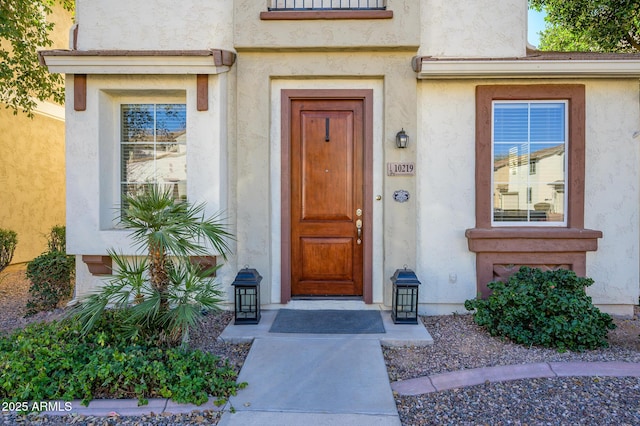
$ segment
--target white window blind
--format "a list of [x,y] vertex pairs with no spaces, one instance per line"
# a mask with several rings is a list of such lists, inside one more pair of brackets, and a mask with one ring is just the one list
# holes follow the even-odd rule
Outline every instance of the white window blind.
[[565,192],[566,172],[566,156],[568,140],[567,131],[567,103],[563,101],[534,101],[530,102],[506,101],[493,101],[492,145],[493,165],[493,221],[496,226],[505,225],[566,225],[566,196]]
[[120,149],[121,193],[131,195],[139,194],[153,184],[157,184],[163,188],[171,190],[175,199],[186,199],[187,170],[186,153],[187,146],[186,123],[186,104],[121,104]]

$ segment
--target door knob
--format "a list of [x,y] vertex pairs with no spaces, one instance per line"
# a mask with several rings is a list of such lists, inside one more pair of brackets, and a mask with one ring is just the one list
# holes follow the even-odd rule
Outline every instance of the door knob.
[[362,228],[363,224],[361,219],[357,219],[356,221],[357,235],[357,243],[358,245],[362,243]]

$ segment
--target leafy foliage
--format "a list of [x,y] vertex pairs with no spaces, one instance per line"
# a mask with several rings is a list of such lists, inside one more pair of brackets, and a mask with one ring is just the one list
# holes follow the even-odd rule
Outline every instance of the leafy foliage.
[[123,333],[130,338],[138,336],[157,336],[159,344],[188,344],[189,330],[199,324],[203,311],[216,311],[221,300],[221,292],[212,276],[216,268],[204,270],[190,262],[190,256],[201,256],[209,253],[204,243],[207,243],[224,257],[229,248],[225,239],[232,238],[216,215],[206,220],[203,215],[204,204],[193,206],[188,203],[174,200],[170,191],[164,191],[153,185],[147,192],[138,195],[124,197],[120,222],[125,229],[131,230],[131,235],[139,250],[145,254],[141,257],[133,258],[111,251],[110,254],[116,265],[114,272],[108,283],[95,294],[88,297],[71,312],[82,324],[84,333],[90,331],[107,307],[124,310],[128,315],[123,318]]
[[132,342],[122,338],[118,327],[125,312],[111,311],[104,315],[91,333],[83,336],[79,325],[70,320],[65,320],[59,323],[35,323],[7,337],[0,338],[0,369],[4,372],[0,378],[0,400],[18,401],[64,400],[81,399],[85,405],[94,398],[124,398],[137,397],[140,405],[146,404],[148,399],[156,397],[170,398],[177,402],[202,404],[212,395],[223,400],[247,384],[236,382],[237,373],[217,356],[199,351],[184,351],[173,348],[160,348],[155,346],[151,339]]
[[567,350],[580,351],[608,346],[607,337],[608,330],[616,328],[611,317],[594,306],[590,297],[586,295],[585,288],[593,284],[593,279],[579,277],[572,271],[565,270],[547,271],[522,266],[507,282],[493,282],[488,285],[493,292],[487,299],[475,299],[465,301],[465,308],[470,311],[475,309],[474,319],[477,324],[484,327],[494,336],[504,336],[519,344],[554,347],[562,351]]
[[15,231],[2,229],[0,227],[0,271],[6,268],[10,263],[13,258],[14,253],[17,245],[17,235]]
[[545,50],[566,50],[608,52],[640,52],[640,0],[529,0],[529,5],[536,10],[545,10],[547,14],[547,27],[542,33],[540,49]]
[[50,74],[45,67],[40,66],[37,55],[37,50],[48,47],[52,45],[49,35],[55,25],[47,20],[47,15],[52,13],[51,7],[56,3],[61,4],[66,10],[73,10],[74,4],[73,0],[0,0],[0,102],[4,103],[16,113],[21,110],[31,116],[36,104],[35,99],[43,101],[53,97],[54,102],[64,103],[63,78],[58,74]]
[[65,249],[66,243],[64,226],[54,226],[48,237],[48,251],[35,258],[27,264],[26,276],[32,282],[29,291],[30,296],[27,302],[27,315],[32,315],[38,312],[52,310],[56,308],[61,301],[70,297],[72,288],[72,281],[75,270],[75,258],[66,254]]

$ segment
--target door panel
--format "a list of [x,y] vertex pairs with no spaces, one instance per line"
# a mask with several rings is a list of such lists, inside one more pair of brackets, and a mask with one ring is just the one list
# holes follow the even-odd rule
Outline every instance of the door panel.
[[[362,236],[358,237],[356,221],[362,220],[363,194],[363,102],[359,100],[310,99],[292,101],[291,119],[291,296],[319,295],[332,296],[361,296],[363,292],[363,251]],[[360,217],[355,213],[360,209]]]

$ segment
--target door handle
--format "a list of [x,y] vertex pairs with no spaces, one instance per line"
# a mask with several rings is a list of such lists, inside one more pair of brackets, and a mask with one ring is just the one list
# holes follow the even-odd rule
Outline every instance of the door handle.
[[362,228],[363,224],[361,219],[357,219],[356,221],[357,237],[357,243],[359,246],[362,242]]

